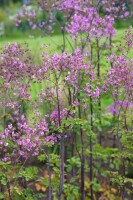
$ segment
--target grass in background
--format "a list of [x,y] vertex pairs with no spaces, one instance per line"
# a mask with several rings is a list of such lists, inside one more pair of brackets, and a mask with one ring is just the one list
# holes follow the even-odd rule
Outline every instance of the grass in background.
[[[29,44],[29,47],[34,58],[35,63],[36,62],[39,62],[40,58],[39,55],[41,51],[41,47],[42,43],[44,46],[42,51],[49,52],[52,54],[57,53],[61,53],[60,48],[63,43],[63,41],[61,35],[57,34],[59,35],[54,35],[50,37],[46,36],[42,38],[30,38],[26,37],[16,38],[0,38],[0,47],[3,47],[6,43],[11,42],[11,43],[16,42],[23,43],[25,42]],[[43,87],[44,89],[44,83],[40,84],[42,85],[38,84],[34,84],[30,87],[32,87],[32,92],[31,94],[34,99],[36,95]],[[116,43],[121,40],[121,36],[122,36],[126,29],[121,29],[117,30],[116,38],[112,40]],[[103,96],[102,102],[103,100],[102,109],[103,109],[112,103],[111,102],[110,98],[107,99],[106,97],[104,98]],[[104,67],[105,63],[105,59],[104,57],[101,63],[102,68],[101,69],[104,73],[105,69]],[[71,51],[71,47],[69,45],[67,41],[67,48],[65,48],[69,51]],[[69,38],[70,40],[70,35]],[[48,45],[48,49],[47,47]]]
[[[37,37],[33,38],[26,37],[25,33],[22,37],[22,34],[21,37],[11,38],[6,37],[0,38],[0,47],[3,47],[6,43],[11,42],[11,43],[16,42],[17,42],[21,43],[26,42],[28,43],[30,48],[32,51],[33,55],[37,55],[38,52],[39,54],[40,49],[40,45],[43,44],[49,46],[49,49],[52,54],[61,52],[60,51],[60,47],[62,46],[63,42],[62,36],[58,34],[58,35],[49,36],[45,36],[41,38]],[[126,29],[119,29],[117,30],[116,39],[115,37],[114,42],[118,42],[121,38]],[[68,51],[71,51],[71,46],[70,48],[68,41],[66,45]],[[70,36],[68,36],[68,39],[71,40]]]

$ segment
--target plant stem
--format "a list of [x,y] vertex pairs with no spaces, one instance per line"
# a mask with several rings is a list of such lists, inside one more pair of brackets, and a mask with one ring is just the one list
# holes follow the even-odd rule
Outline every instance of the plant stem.
[[[61,158],[60,165],[60,181],[59,190],[58,199],[61,200],[62,200],[62,197],[64,185],[64,133],[62,133],[60,143],[60,160]],[[60,110],[60,106],[59,95],[58,86],[58,82],[56,78],[56,95],[57,99],[58,115],[58,126],[61,127],[61,123]]]
[[[100,82],[101,75],[100,70],[100,52],[99,47],[100,49],[99,45],[99,41],[97,38],[96,42],[97,46],[97,77]],[[98,102],[99,116],[99,124],[101,128],[101,115],[100,117],[101,113],[101,97],[99,96]],[[102,140],[101,131],[99,131],[99,143],[101,146]]]
[[[109,42],[110,52],[110,56],[112,53],[112,35],[110,33]],[[111,67],[114,65],[112,64],[114,63],[110,62]]]
[[[89,173],[90,182],[92,182],[93,176],[93,158],[92,153],[93,149],[92,138],[90,135],[90,164],[89,162],[90,168],[90,175]],[[90,121],[91,129],[93,132],[93,105],[92,98],[90,95]],[[91,200],[93,200],[93,188],[91,183],[90,187],[91,195]],[[91,64],[93,60],[93,49],[91,45]],[[90,91],[91,89],[91,80],[90,82]]]
[[[80,132],[81,142],[81,200],[84,200],[85,198],[84,183],[85,177],[84,162],[85,164],[84,149],[84,137],[83,130],[84,129],[80,128]],[[79,99],[78,111],[79,115],[79,119],[81,119],[81,108],[80,101]]]
[[48,196],[48,200],[51,200],[52,198],[52,193],[51,180],[51,175],[50,162],[51,164],[50,155],[50,151],[48,148],[48,175],[49,175],[48,179],[49,183]]
[[[85,171],[84,167],[85,163],[84,148],[84,135],[82,127],[80,127],[80,131],[81,147],[81,157],[80,155],[81,163],[81,200],[84,200],[85,198],[84,184],[85,178]],[[82,119],[82,115],[81,104],[80,97],[80,93],[81,79],[80,81],[81,77],[81,73],[79,69],[78,78],[78,90],[79,88],[78,97],[78,115],[79,119]]]
[[7,179],[7,187],[9,198],[9,200],[13,200],[11,195],[10,184],[10,183]]

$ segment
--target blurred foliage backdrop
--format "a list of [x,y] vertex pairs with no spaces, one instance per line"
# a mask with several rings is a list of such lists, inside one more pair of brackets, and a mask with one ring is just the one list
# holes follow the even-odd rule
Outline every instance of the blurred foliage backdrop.
[[[23,4],[28,3],[26,4],[30,4],[31,1],[35,1],[33,0],[0,0],[0,23],[3,22],[5,26],[5,36],[3,37],[10,38],[15,38],[28,37],[32,31],[26,24],[22,27],[18,29],[15,25],[15,17],[16,13],[18,13],[20,9],[21,9]],[[116,21],[116,25],[115,25],[117,29],[123,28],[127,28],[128,26],[133,25],[133,14],[132,16],[133,5],[130,5],[130,3],[127,3],[127,7],[131,14],[129,18],[127,19],[120,19]],[[62,18],[63,16],[58,13],[58,19],[62,20]],[[59,33],[58,32],[58,30],[55,26],[55,34]],[[39,32],[36,32],[36,36],[39,36]],[[124,1],[127,2],[126,0]],[[40,16],[43,17],[45,16]]]

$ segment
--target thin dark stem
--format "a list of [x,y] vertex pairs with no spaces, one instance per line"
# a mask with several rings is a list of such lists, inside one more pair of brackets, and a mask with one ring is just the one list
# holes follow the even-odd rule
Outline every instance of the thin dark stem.
[[66,45],[65,32],[65,28],[64,26],[62,30],[61,28],[63,40],[63,46],[62,53],[65,51]]
[[50,151],[48,148],[48,175],[49,175],[48,179],[49,183],[48,194],[48,200],[52,200],[52,192],[51,179],[51,171],[50,166],[51,162],[50,157]]
[[[81,142],[81,200],[84,200],[85,198],[84,183],[85,177],[84,162],[85,164],[84,149],[84,137],[83,130],[84,129],[80,128],[80,132]],[[78,111],[80,120],[81,118],[81,109],[80,102],[79,100]]]
[[[85,171],[84,167],[85,163],[84,148],[84,135],[82,127],[80,127],[80,131],[81,147],[81,157],[80,155],[81,163],[81,200],[84,200],[85,198],[85,189],[84,191],[85,182],[84,184],[85,178]],[[82,112],[81,107],[80,96],[80,92],[78,94],[78,113],[79,119],[82,119]],[[78,80],[78,87],[79,91],[80,91],[81,81],[81,74],[79,69]]]
[[64,185],[64,136],[62,135],[60,143],[60,154],[61,158],[60,171],[60,180],[59,195],[59,200],[62,200],[62,197]]
[[112,35],[110,33],[109,42],[110,52],[110,56],[112,53]]
[[8,189],[9,200],[13,200],[11,195],[10,184],[9,180],[7,178],[7,191]]
[[91,196],[91,200],[93,200],[93,187],[92,183],[93,177],[93,158],[92,153],[93,149],[92,138],[90,135],[90,181],[91,183],[90,188]]
[[[74,152],[75,142],[75,138],[76,136],[74,131],[72,131],[71,136],[72,141],[71,144],[71,156],[74,157]],[[69,106],[73,105],[72,104],[72,95],[71,90],[72,89],[68,88],[68,96]],[[72,177],[76,176],[75,175],[75,169],[73,165],[72,167]]]
[[[96,40],[97,46],[97,76],[100,82],[101,77],[100,68],[100,51],[99,47],[100,49],[99,44],[99,40],[98,39]],[[100,117],[101,113],[101,98],[99,95],[98,103],[99,117],[99,124],[101,128],[101,123],[102,125],[101,120],[101,115]],[[99,143],[101,146],[102,140],[101,131],[99,131]]]
[[[110,56],[112,53],[112,35],[110,33],[109,42],[110,52]],[[110,64],[112,68],[113,64],[110,60]]]
[[[92,98],[90,95],[90,113],[91,117],[90,115],[90,121],[91,129],[93,129],[93,105]],[[93,61],[93,48],[91,45],[91,65]],[[90,91],[92,89],[91,86],[91,85],[92,84],[90,80]]]
[[[121,174],[123,182],[123,185],[121,187],[121,196],[122,200],[126,199],[125,198],[125,188],[124,181],[125,177],[126,173],[125,175],[126,170],[125,163],[125,159],[123,155],[123,149],[121,144],[119,135],[120,123],[120,115],[122,108],[122,104],[119,110],[118,121],[117,131],[116,134],[118,141],[118,145],[120,152],[122,165]],[[125,98],[124,96],[124,98],[123,101]]]
[[72,52],[74,52],[74,48],[71,43],[67,36],[66,37],[66,33],[65,35],[66,39],[70,46],[72,50]]
[[99,39],[96,40],[97,48],[97,76],[100,80],[101,75],[100,72],[100,54],[99,43]]
[[[74,152],[75,148],[75,144],[76,138],[75,139],[76,135],[73,130],[72,135],[72,146],[71,151],[72,149],[71,154],[71,156],[74,157],[75,153]],[[72,170],[72,177],[76,176],[75,175],[75,167],[73,165]]]
[[[59,190],[58,199],[61,200],[62,200],[62,197],[64,185],[64,135],[62,132],[60,143],[60,181]],[[56,96],[57,100],[58,114],[58,125],[60,128],[61,124],[61,120],[60,107],[59,95],[58,86],[58,81],[56,77]]]
[[[92,182],[93,176],[93,158],[92,154],[93,148],[92,138],[90,135],[90,143],[89,141],[90,145],[90,164],[89,162],[90,168],[90,175],[89,173],[90,182]],[[90,95],[90,121],[91,129],[93,132],[93,105],[92,98]],[[91,200],[93,200],[93,187],[91,183],[90,187],[91,195]],[[93,60],[93,49],[91,45],[91,64]],[[90,91],[92,89],[91,86],[91,80],[90,83]]]

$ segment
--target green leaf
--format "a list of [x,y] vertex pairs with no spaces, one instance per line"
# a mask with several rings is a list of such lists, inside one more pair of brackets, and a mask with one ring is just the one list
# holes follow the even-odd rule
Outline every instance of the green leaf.
[[41,162],[47,161],[45,160],[47,159],[45,154],[42,154],[38,156],[38,160]]
[[4,194],[0,192],[0,199],[4,200],[2,199],[4,199]]

